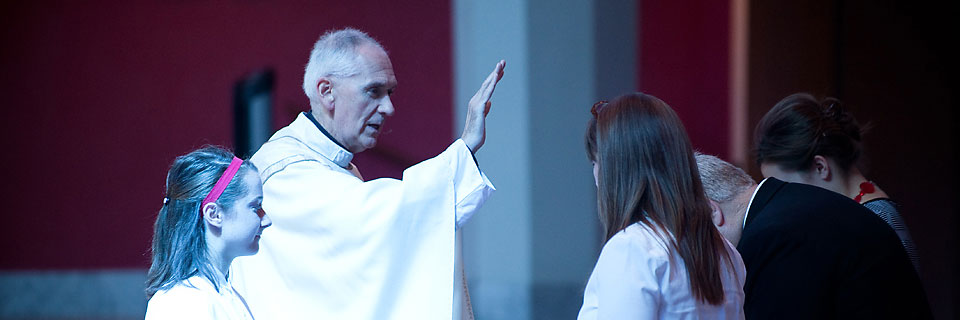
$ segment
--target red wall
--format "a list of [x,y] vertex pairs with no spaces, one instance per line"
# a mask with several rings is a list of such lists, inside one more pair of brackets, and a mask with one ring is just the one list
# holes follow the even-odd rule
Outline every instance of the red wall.
[[730,140],[729,127],[729,29],[729,1],[663,0],[638,1],[638,68],[639,90],[662,99],[676,111],[682,120],[695,148],[706,153],[728,158]]
[[0,91],[3,101],[0,125],[4,138],[4,184],[2,192],[6,230],[0,234],[0,269],[36,269],[146,267],[149,263],[148,249],[155,215],[162,201],[165,174],[173,158],[205,144],[232,145],[232,92],[234,82],[248,72],[267,66],[276,70],[275,127],[284,126],[309,105],[301,89],[302,70],[314,41],[326,30],[346,26],[359,27],[378,39],[389,50],[400,85],[394,99],[397,109],[377,147],[356,159],[366,177],[397,176],[405,166],[434,155],[451,142],[452,86],[450,4],[443,0],[420,1],[415,5],[383,1],[186,1],[55,2],[0,3]]

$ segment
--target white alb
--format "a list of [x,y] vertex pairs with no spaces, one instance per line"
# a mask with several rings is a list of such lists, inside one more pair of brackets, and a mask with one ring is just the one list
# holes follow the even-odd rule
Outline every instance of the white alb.
[[236,258],[231,271],[235,286],[247,301],[256,319],[450,319],[461,312],[462,306],[455,306],[455,295],[464,294],[464,287],[454,283],[463,276],[455,271],[455,237],[457,228],[468,220],[494,190],[493,186],[479,170],[471,152],[462,140],[458,140],[437,156],[405,169],[402,180],[386,178],[364,181],[356,168],[350,162],[353,156],[326,136],[302,113],[293,123],[277,132],[251,159],[260,171],[264,193],[263,207],[274,224],[263,231],[258,255]]

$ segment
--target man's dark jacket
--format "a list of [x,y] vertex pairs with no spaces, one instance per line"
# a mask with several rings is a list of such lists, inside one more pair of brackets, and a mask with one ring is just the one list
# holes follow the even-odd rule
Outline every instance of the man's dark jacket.
[[886,223],[866,208],[850,199],[834,192],[814,186],[784,182],[769,177],[758,190],[749,209],[741,239],[737,247],[746,265],[745,300],[744,311],[747,319],[931,319],[931,315],[921,283],[897,235]]

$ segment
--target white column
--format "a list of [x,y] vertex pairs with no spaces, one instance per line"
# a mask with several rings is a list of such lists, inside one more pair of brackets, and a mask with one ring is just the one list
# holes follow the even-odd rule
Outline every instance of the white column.
[[493,105],[487,121],[487,135],[485,144],[477,155],[480,168],[491,178],[498,190],[463,230],[464,260],[475,316],[479,319],[530,319],[530,286],[532,274],[531,237],[531,197],[529,119],[529,103],[526,4],[524,0],[500,0],[484,1],[454,0],[454,51],[456,90],[455,136],[459,136],[463,124],[465,105],[498,60],[505,59],[507,64],[504,78],[498,86],[492,100]]
[[463,230],[464,260],[474,311],[478,319],[574,319],[582,301],[582,292],[600,249],[599,223],[596,216],[595,191],[591,168],[584,150],[583,137],[590,107],[596,100],[635,90],[635,3],[627,0],[606,1],[588,0],[553,1],[543,0],[504,0],[482,1],[456,0],[454,4],[454,61],[457,136],[461,126],[466,103],[499,58],[507,60],[506,74],[496,91],[487,124],[487,141],[477,156],[481,168],[497,186],[497,192]]

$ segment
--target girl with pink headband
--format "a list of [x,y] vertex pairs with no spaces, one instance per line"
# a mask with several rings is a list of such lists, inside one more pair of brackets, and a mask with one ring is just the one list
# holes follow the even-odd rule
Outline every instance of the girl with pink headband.
[[206,147],[176,158],[167,176],[166,194],[155,224],[152,248],[152,264],[148,273],[146,293],[149,300],[145,319],[253,319],[243,299],[234,291],[229,279],[228,269],[235,257],[255,254],[259,248],[258,243],[261,232],[272,223],[261,207],[263,195],[261,182],[256,168],[252,163],[236,158],[230,152],[218,147]]

